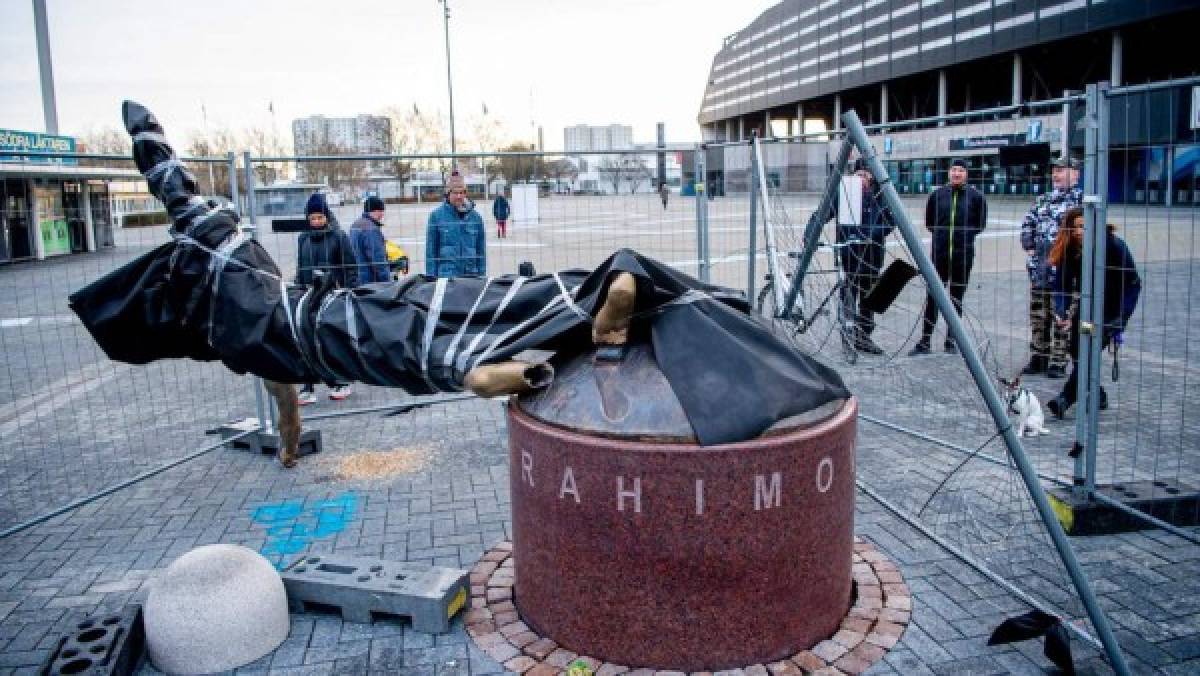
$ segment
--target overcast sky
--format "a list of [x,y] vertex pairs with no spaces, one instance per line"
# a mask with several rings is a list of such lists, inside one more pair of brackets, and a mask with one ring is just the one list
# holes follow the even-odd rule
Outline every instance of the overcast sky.
[[[47,0],[60,133],[79,134],[104,126],[119,126],[119,102],[128,97],[150,106],[173,135],[203,128],[203,105],[211,127],[273,126],[268,106],[273,101],[279,135],[290,135],[290,120],[313,114],[336,116],[375,112],[387,105],[447,110],[442,4],[428,0]],[[668,141],[698,140],[696,118],[708,69],[725,36],[741,29],[776,0],[449,0],[455,112],[459,136],[484,106],[503,121],[514,140],[534,140],[537,125],[544,126],[546,148],[562,148],[564,126],[580,124],[632,124],[635,142],[652,142],[656,121],[666,122]],[[31,0],[0,0],[0,128],[44,132]]]

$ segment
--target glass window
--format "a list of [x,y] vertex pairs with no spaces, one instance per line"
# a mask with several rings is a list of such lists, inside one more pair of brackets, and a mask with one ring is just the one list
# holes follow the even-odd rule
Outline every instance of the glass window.
[[1180,206],[1200,204],[1200,145],[1184,145],[1175,147],[1171,173],[1171,188],[1173,192],[1173,203]]

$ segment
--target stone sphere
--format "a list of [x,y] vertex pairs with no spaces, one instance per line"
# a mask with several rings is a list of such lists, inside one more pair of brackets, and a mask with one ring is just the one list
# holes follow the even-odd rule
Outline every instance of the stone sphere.
[[252,662],[277,648],[287,637],[290,627],[286,592],[278,572],[262,555],[242,545],[217,544],[198,547],[187,552],[174,561],[152,587],[144,607],[144,622],[148,652],[155,667],[164,672],[174,674],[201,674],[230,670]]

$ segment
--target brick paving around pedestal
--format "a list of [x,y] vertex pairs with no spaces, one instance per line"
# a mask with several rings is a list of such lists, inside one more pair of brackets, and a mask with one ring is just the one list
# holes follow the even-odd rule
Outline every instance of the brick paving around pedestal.
[[[723,674],[742,673],[749,675],[821,673],[831,675],[865,673],[899,642],[911,618],[912,596],[898,568],[870,543],[856,536],[853,549],[854,602],[837,631],[826,639],[784,660],[765,664],[751,664],[736,670],[725,670]],[[551,637],[539,636],[522,621],[513,602],[515,563],[511,543],[506,541],[490,549],[470,571],[471,605],[464,619],[468,634],[479,648],[512,672],[525,674],[560,673],[570,665],[584,666],[595,674],[653,673],[657,676],[673,676],[684,672],[658,670],[646,665],[632,667],[609,663],[587,655],[575,653],[558,646]],[[702,676],[709,672],[696,672],[691,676]]]

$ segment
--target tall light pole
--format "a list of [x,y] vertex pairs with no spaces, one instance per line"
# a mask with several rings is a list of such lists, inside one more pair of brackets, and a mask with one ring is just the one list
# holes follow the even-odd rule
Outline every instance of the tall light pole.
[[35,30],[40,74],[42,98],[46,132],[53,135],[58,134],[58,123],[51,54],[51,48],[48,35],[48,21],[45,0],[33,0]]
[[449,98],[449,115],[451,150],[452,155],[456,153],[455,125],[454,120],[453,91],[451,73],[451,64],[450,47],[448,29],[448,22],[450,14],[448,3],[449,0],[437,0],[444,8],[444,28],[446,52],[447,79]]

